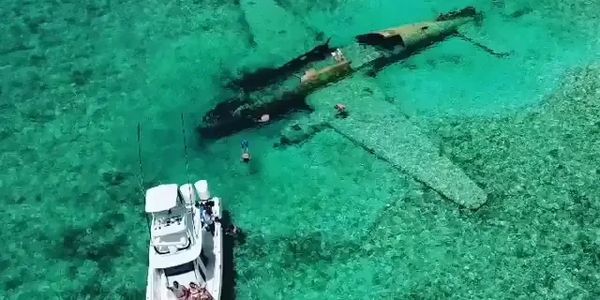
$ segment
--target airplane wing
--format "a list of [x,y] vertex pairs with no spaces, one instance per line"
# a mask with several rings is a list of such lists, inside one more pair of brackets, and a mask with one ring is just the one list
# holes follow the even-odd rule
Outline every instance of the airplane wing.
[[[409,174],[416,180],[436,191],[446,198],[464,207],[476,210],[487,201],[487,194],[457,166],[449,159],[441,154],[439,150],[418,127],[411,122],[391,103],[385,101],[385,95],[374,80],[363,76],[356,76],[323,89],[307,97],[308,104],[314,109],[314,114],[325,119],[331,128],[354,143],[395,167]],[[334,107],[335,103],[343,103],[347,108],[349,116],[345,118],[331,118],[335,113]]]

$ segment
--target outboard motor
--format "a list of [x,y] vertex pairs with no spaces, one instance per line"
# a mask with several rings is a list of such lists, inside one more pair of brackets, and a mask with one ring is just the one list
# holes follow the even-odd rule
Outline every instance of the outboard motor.
[[191,209],[194,205],[196,201],[196,192],[192,184],[188,183],[184,184],[179,187],[180,194],[181,194],[187,209]]
[[208,184],[206,180],[198,180],[194,185],[199,196],[201,202],[208,201],[211,197],[208,187]]

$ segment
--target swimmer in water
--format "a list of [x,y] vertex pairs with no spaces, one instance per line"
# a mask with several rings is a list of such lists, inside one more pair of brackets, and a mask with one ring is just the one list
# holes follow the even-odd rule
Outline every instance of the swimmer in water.
[[345,105],[341,103],[339,103],[334,106],[334,107],[337,111],[337,113],[336,117],[341,118],[345,118],[348,116],[348,112]]
[[250,157],[249,150],[248,141],[244,139],[241,143],[242,151],[241,160],[246,163],[248,163],[251,159],[251,155]]
[[263,114],[258,120],[257,118],[257,122],[260,123],[265,123],[269,122],[270,118],[270,115],[268,114]]
[[250,154],[248,153],[243,153],[241,157],[243,162],[248,163],[251,159]]

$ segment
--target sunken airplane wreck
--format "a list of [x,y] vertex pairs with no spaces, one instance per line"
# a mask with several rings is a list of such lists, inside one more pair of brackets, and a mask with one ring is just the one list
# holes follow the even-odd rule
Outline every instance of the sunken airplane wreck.
[[[486,203],[488,197],[485,191],[431,141],[419,127],[403,116],[399,108],[385,101],[385,93],[376,82],[367,77],[390,64],[410,56],[432,44],[452,35],[462,38],[495,56],[502,57],[508,54],[498,53],[463,36],[458,31],[459,26],[468,22],[477,21],[480,17],[473,8],[469,7],[462,10],[441,15],[435,21],[418,23],[357,36],[357,43],[340,49],[330,47],[325,43],[277,68],[262,69],[236,80],[233,84],[242,91],[242,96],[219,104],[205,115],[203,122],[199,127],[199,131],[206,139],[222,137],[257,125],[257,118],[266,113],[277,119],[296,109],[307,109],[314,113],[291,122],[281,133],[281,146],[301,143],[323,129],[331,130],[390,166],[409,175],[417,182],[464,208],[477,209]],[[351,107],[368,106],[368,110],[357,109],[344,118],[337,118],[329,111],[340,97]],[[339,80],[347,77],[353,73],[352,80]],[[321,88],[331,83],[327,88]]]
[[305,101],[307,96],[318,89],[342,79],[356,72],[364,72],[372,76],[386,66],[411,56],[431,45],[458,33],[458,28],[465,23],[479,20],[481,16],[472,6],[463,9],[443,14],[432,21],[411,24],[356,36],[356,43],[340,48],[329,46],[329,40],[279,67],[260,69],[230,83],[241,91],[240,96],[220,103],[206,114],[197,129],[204,139],[217,139],[258,125],[256,121],[262,114],[269,114],[272,119],[280,118],[293,111],[306,109],[311,110]]

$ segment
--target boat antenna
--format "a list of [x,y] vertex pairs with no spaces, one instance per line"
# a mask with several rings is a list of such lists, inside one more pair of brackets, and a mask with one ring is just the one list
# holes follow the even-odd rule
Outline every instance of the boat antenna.
[[143,183],[144,183],[143,176],[142,156],[141,143],[141,125],[139,122],[137,125],[137,135],[138,153],[139,173],[138,180],[139,178],[139,183],[138,181],[140,191],[143,195],[144,190]]
[[[138,177],[139,181],[138,181],[140,193],[141,193],[141,197],[143,200],[145,196],[144,189],[143,169],[142,162],[141,138],[142,132],[141,125],[139,122],[137,125],[137,137],[138,151],[139,173]],[[147,213],[145,213],[146,222],[148,227],[149,233],[151,229],[149,217]]]
[[184,113],[181,113],[181,122],[183,141],[184,155],[186,171],[186,176],[187,183],[189,183],[189,192],[190,198],[193,194],[192,187],[191,185],[189,171],[189,164],[187,152],[187,145],[185,127]]

